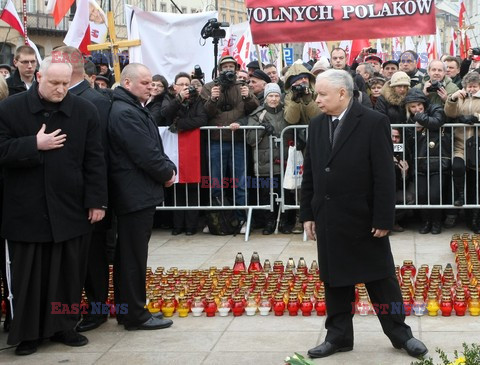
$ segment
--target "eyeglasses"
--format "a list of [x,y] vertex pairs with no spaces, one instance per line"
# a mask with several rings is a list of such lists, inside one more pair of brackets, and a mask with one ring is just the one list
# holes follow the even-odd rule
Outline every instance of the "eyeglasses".
[[190,86],[190,84],[184,83],[180,84],[174,84],[177,86],[181,86],[186,87]]

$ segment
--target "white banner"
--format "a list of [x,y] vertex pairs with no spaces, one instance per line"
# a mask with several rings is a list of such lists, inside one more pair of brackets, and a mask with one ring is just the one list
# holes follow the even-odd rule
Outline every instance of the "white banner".
[[[200,65],[206,77],[206,82],[210,81],[214,64],[214,54],[212,38],[204,40],[200,34],[203,27],[209,19],[217,17],[217,12],[206,12],[194,14],[178,14],[155,12],[147,12],[133,6],[125,4],[125,10],[128,40],[141,39],[141,46],[129,48],[130,63],[139,62],[150,68],[152,74],[161,74],[172,84],[175,76],[180,72],[192,72],[196,64]],[[219,47],[219,56],[221,53],[221,47]]]

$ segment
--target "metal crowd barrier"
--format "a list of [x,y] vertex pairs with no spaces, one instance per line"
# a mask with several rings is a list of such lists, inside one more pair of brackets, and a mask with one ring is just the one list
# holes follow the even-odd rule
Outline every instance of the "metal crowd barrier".
[[[251,229],[252,215],[254,209],[274,211],[273,147],[274,138],[268,136],[270,145],[269,168],[269,177],[261,177],[261,181],[255,179],[258,171],[254,171],[250,163],[253,159],[253,154],[256,153],[258,158],[258,149],[253,149],[247,143],[247,135],[248,131],[254,131],[256,144],[259,143],[258,130],[264,130],[264,126],[241,126],[238,131],[233,131],[228,127],[205,126],[200,128],[201,132],[201,155],[202,175],[199,183],[182,184],[190,187],[183,190],[185,205],[178,205],[179,189],[176,183],[173,187],[173,205],[164,202],[161,206],[157,206],[157,210],[236,210],[245,211],[246,225],[245,241],[248,241]],[[212,159],[210,153],[215,142],[219,142],[220,164],[220,176],[214,177],[212,173]],[[270,204],[259,204],[259,191],[266,183],[270,189]],[[242,188],[241,177],[235,175],[236,168],[235,155],[240,149],[242,164],[240,169],[244,172],[245,180]],[[244,187],[245,200],[243,204],[238,201],[237,195],[241,195]],[[195,198],[189,197],[189,188],[195,191]],[[215,190],[220,186],[220,196],[215,196]],[[213,133],[220,135],[218,140],[212,137]],[[232,140],[225,139],[225,132]],[[229,154],[228,159],[224,160],[224,154]],[[237,148],[240,143],[241,148]],[[229,166],[224,166],[225,162]]]
[[[396,204],[396,209],[421,209],[425,208],[444,209],[480,208],[479,140],[480,128],[478,124],[473,126],[462,124],[444,124],[441,130],[445,137],[436,139],[437,132],[425,130],[424,136],[417,130],[418,126],[411,124],[392,124],[391,128],[397,128],[400,132],[402,142],[394,145],[394,153],[397,158],[410,161],[408,174],[402,176],[402,190],[396,193],[402,197]],[[246,228],[245,241],[248,241],[251,228],[252,213],[254,209],[273,211],[275,202],[280,204],[277,227],[280,215],[287,210],[298,210],[300,206],[300,198],[301,190],[299,186],[289,190],[283,188],[287,156],[280,153],[280,197],[274,193],[273,156],[273,145],[279,146],[280,151],[284,151],[286,146],[292,144],[302,150],[302,145],[308,137],[308,125],[293,125],[285,128],[279,137],[269,137],[270,148],[268,181],[270,190],[270,204],[259,204],[259,185],[253,188],[251,183],[257,175],[250,163],[253,159],[253,153],[258,153],[258,149],[250,148],[246,141],[248,131],[255,131],[257,144],[258,142],[258,131],[264,127],[241,126],[237,132],[232,131],[227,127],[201,127],[203,169],[201,178],[212,177],[212,161],[210,154],[214,140],[211,134],[226,130],[231,136],[231,140],[225,140],[223,133],[219,133],[220,137],[218,142],[222,147],[220,151],[220,180],[227,183],[220,188],[220,195],[218,201],[214,195],[214,189],[211,185],[205,186],[205,180],[195,184],[187,184],[195,187],[196,200],[189,198],[189,189],[184,189],[186,205],[177,205],[177,186],[174,185],[173,205],[164,204],[156,210],[183,210],[187,209],[206,210],[234,209],[246,211]],[[475,169],[466,168],[464,188],[465,204],[460,207],[454,206],[453,202],[457,193],[453,182],[452,167],[456,141],[461,134],[465,137],[474,136]],[[237,201],[236,194],[238,187],[231,183],[236,181],[235,170],[235,143],[241,143],[242,163],[246,178],[245,201],[242,205]],[[443,148],[445,157],[450,158],[450,168],[446,169],[440,164],[438,172],[434,171],[434,166],[430,163],[438,144],[439,152]],[[432,185],[436,173],[444,177],[439,180],[440,197],[438,202],[431,202]],[[232,153],[227,162],[230,173],[224,174],[223,146],[230,146]],[[426,179],[426,202],[419,202],[419,179]],[[420,138],[425,138],[427,147],[424,156],[418,156]],[[418,166],[421,159],[425,160],[426,172],[419,171]],[[464,137],[463,155],[465,161],[467,153],[467,143]],[[196,204],[191,204],[192,199]]]

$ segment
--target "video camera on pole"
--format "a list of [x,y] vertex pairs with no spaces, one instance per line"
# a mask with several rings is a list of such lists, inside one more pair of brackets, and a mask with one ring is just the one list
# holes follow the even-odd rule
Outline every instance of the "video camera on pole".
[[213,18],[208,20],[206,24],[203,27],[201,31],[201,37],[204,39],[213,38],[212,42],[214,45],[214,69],[212,73],[212,78],[216,79],[217,73],[217,69],[218,47],[219,39],[226,38],[226,33],[225,29],[220,28],[225,28],[231,25],[227,22],[218,22],[217,18]]

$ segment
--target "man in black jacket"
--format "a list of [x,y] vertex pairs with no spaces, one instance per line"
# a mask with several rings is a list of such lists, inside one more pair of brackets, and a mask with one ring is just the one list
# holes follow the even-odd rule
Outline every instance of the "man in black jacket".
[[152,230],[155,209],[164,199],[163,186],[170,187],[175,181],[176,167],[165,154],[157,126],[145,104],[150,97],[152,76],[148,68],[142,64],[132,63],[124,68],[121,75],[121,85],[113,91],[113,102],[108,125],[111,196],[112,204],[117,217],[118,227],[117,244],[114,265],[115,304],[128,304],[128,313],[117,315],[117,320],[128,330],[165,328],[171,326],[172,321],[152,316],[145,307],[146,297],[146,270],[148,246]]
[[309,239],[317,240],[320,276],[325,285],[326,304],[328,313],[325,325],[327,332],[325,342],[307,352],[312,357],[325,357],[341,351],[351,351],[353,347],[352,305],[355,301],[355,284],[364,282],[374,306],[381,309],[377,314],[383,329],[395,348],[404,348],[412,357],[424,356],[428,350],[421,342],[413,337],[410,327],[404,321],[406,316],[396,309],[403,301],[395,272],[388,234],[394,223],[395,189],[392,145],[387,117],[362,106],[353,97],[353,78],[344,70],[328,70],[317,77],[316,88],[317,96],[316,101],[323,114],[311,120],[305,158],[300,210],[300,216]]
[[25,91],[30,88],[32,84],[35,80],[35,76],[37,61],[34,49],[29,46],[25,45],[17,48],[15,53],[14,62],[14,66],[16,67],[16,71],[6,80],[9,90],[9,97],[20,92]]
[[[89,305],[88,314],[84,314],[82,321],[78,324],[76,328],[78,332],[84,332],[96,328],[105,322],[109,314],[93,313],[92,309],[97,308],[101,308],[101,305],[107,301],[109,278],[107,235],[108,231],[111,227],[111,215],[108,210],[104,219],[94,225],[94,230],[91,236],[87,270],[84,287]],[[72,66],[72,75],[70,83],[70,93],[81,97],[89,101],[94,104],[100,118],[100,126],[102,137],[102,142],[106,164],[108,163],[107,124],[111,106],[110,101],[103,95],[91,87],[89,82],[84,77],[84,67],[85,59],[79,50],[73,47],[65,46],[56,49],[52,54],[53,58],[61,62],[69,62]]]
[[46,57],[37,75],[38,86],[35,82],[28,91],[8,98],[0,103],[0,161],[4,174],[4,206],[1,235],[7,239],[11,273],[10,294],[13,298],[12,321],[7,344],[14,345],[19,344],[16,349],[16,355],[27,355],[35,352],[40,341],[45,338],[71,346],[82,346],[88,343],[87,338],[75,332],[85,274],[90,236],[93,224],[103,219],[107,205],[107,193],[106,170],[97,111],[91,103],[67,92],[72,69],[68,63],[53,62],[51,57]]

